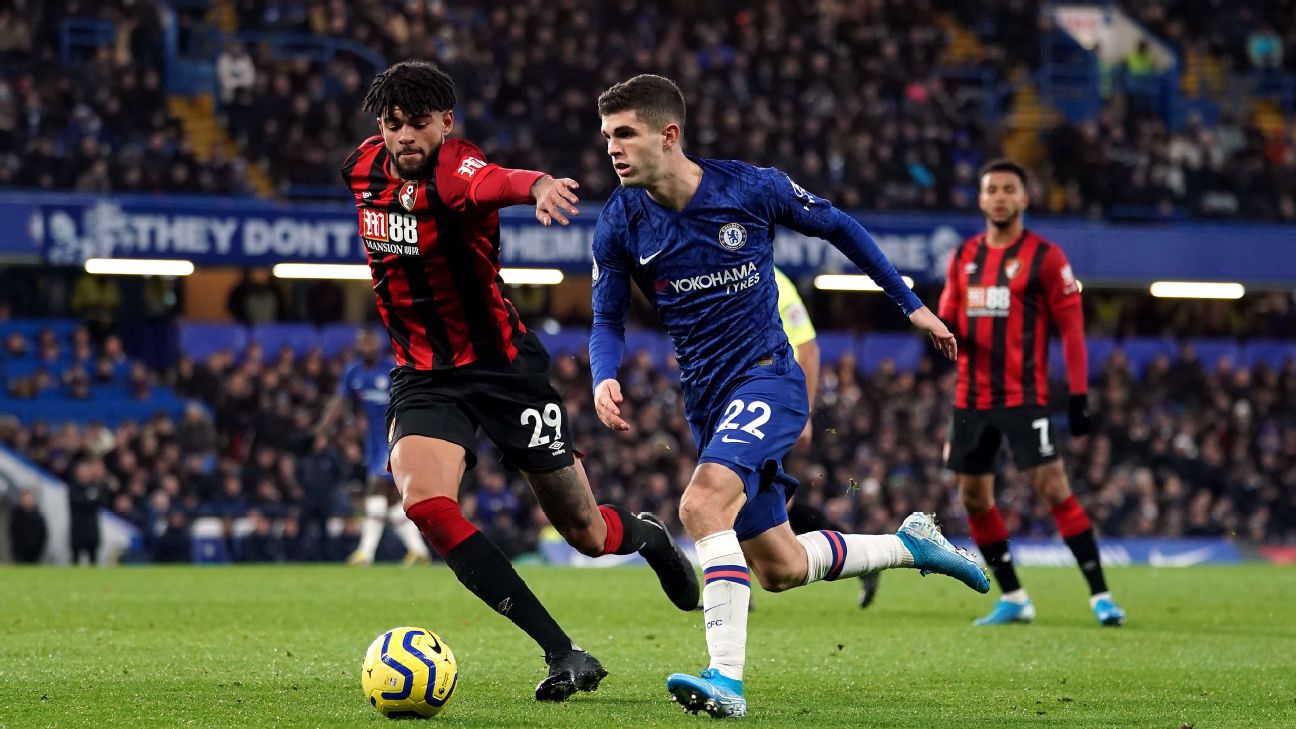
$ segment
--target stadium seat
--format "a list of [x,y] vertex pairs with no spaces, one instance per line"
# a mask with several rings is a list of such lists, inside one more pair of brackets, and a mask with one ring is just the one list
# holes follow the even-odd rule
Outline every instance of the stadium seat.
[[[1086,337],[1086,348],[1088,356],[1088,376],[1091,380],[1099,374],[1113,351],[1117,348],[1115,341],[1108,337]],[[1049,368],[1050,378],[1056,381],[1065,381],[1066,375],[1065,352],[1060,339],[1054,337],[1050,339],[1049,352]]]
[[65,345],[69,342],[71,334],[79,325],[79,321],[72,319],[50,318],[16,318],[8,321],[0,322],[0,341],[15,331],[21,334],[34,346],[38,334],[42,331],[48,329],[53,331],[61,343]]
[[321,333],[315,326],[307,324],[278,323],[254,326],[251,330],[251,340],[262,347],[267,358],[273,359],[284,346],[290,347],[298,358],[313,348],[321,345]]
[[1118,345],[1125,354],[1136,377],[1140,377],[1148,364],[1159,355],[1166,355],[1172,362],[1178,357],[1179,345],[1174,340],[1159,338],[1131,338]]
[[180,326],[180,348],[182,353],[197,361],[205,360],[212,354],[224,350],[238,353],[246,346],[248,339],[247,329],[240,324],[224,322],[182,322]]
[[359,327],[352,324],[330,324],[321,328],[319,341],[324,357],[334,357],[343,349],[354,345]]
[[849,353],[854,354],[857,344],[857,337],[851,333],[831,332],[819,332],[816,337],[816,341],[819,347],[821,362],[825,364],[833,364],[839,361],[843,355]]
[[1290,360],[1296,360],[1296,342],[1276,340],[1252,340],[1243,346],[1240,356],[1240,363],[1251,368],[1263,363],[1275,369],[1281,368]]
[[871,333],[857,340],[856,353],[859,366],[864,373],[872,375],[885,360],[892,360],[899,371],[910,372],[915,371],[923,359],[926,339],[913,334],[905,333],[895,334]]
[[1240,356],[1240,350],[1236,342],[1230,339],[1208,338],[1195,338],[1187,341],[1194,347],[1198,358],[1202,365],[1208,369],[1214,369],[1221,359],[1227,359],[1235,365],[1239,364]]

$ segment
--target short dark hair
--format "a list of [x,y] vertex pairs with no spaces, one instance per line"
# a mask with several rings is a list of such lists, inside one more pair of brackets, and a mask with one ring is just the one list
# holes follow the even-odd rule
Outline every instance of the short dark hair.
[[683,128],[686,117],[686,106],[683,94],[672,80],[658,75],[642,74],[611,86],[599,96],[597,104],[600,116],[626,111],[635,111],[642,119],[655,126],[664,126],[673,121]]
[[383,116],[398,107],[409,117],[452,110],[456,104],[454,81],[444,72],[431,63],[418,60],[410,60],[397,63],[378,74],[371,83],[363,101],[363,111]]
[[1006,158],[1000,158],[991,160],[983,165],[980,170],[977,177],[979,182],[986,174],[997,172],[1005,172],[1015,174],[1019,179],[1023,188],[1027,186],[1028,180],[1026,171],[1022,166]]

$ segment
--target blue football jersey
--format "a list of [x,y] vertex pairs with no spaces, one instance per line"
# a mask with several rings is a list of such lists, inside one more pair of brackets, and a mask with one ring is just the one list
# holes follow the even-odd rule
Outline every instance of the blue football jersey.
[[371,367],[366,366],[361,360],[349,365],[344,371],[339,384],[339,394],[360,405],[367,422],[367,432],[365,448],[367,464],[371,475],[385,475],[387,466],[386,443],[386,413],[389,401],[391,380],[390,373],[394,363],[381,361]]
[[830,241],[887,291],[907,315],[922,305],[858,222],[794,183],[786,174],[774,168],[760,168],[741,162],[692,158],[704,171],[695,194],[684,209],[676,212],[655,202],[642,188],[619,188],[601,211],[594,235],[593,307],[594,319],[590,351],[595,384],[617,375],[623,346],[622,334],[629,298],[629,283],[632,279],[654,305],[676,351],[689,419],[701,418],[725,404],[720,402],[733,379],[772,359],[793,359],[778,313],[778,291],[773,269],[773,242],[776,224]]

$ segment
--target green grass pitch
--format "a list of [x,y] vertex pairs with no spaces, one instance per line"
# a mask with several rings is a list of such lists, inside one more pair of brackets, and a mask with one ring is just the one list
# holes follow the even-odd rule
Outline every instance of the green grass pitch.
[[[359,663],[373,636],[400,624],[434,629],[454,648],[461,672],[457,693],[435,725],[453,727],[592,727],[697,726],[713,720],[685,714],[668,699],[663,680],[672,671],[695,671],[706,665],[701,616],[671,609],[646,568],[591,570],[523,568],[523,575],[577,642],[600,657],[611,673],[599,690],[561,705],[539,705],[530,697],[544,670],[538,649],[527,638],[470,596],[445,568],[246,567],[240,568],[0,569],[0,727],[306,726],[385,726],[359,695]],[[1127,568],[1108,571],[1115,593],[1130,615],[1125,628],[1100,629],[1089,614],[1080,574],[1068,569],[1022,570],[1040,613],[1034,625],[974,629],[969,622],[990,607],[993,598],[978,596],[946,578],[896,571],[884,575],[878,601],[867,611],[856,607],[854,580],[774,595],[758,592],[750,626],[746,683],[751,714],[743,723],[758,726],[843,727],[1296,727],[1296,568],[1255,566],[1179,569]]]

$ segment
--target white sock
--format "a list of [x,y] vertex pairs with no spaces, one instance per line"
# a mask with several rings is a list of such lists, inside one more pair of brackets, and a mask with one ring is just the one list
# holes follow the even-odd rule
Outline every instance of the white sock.
[[1106,592],[1096,593],[1090,596],[1089,601],[1091,609],[1093,609],[1097,602],[1102,599],[1111,599],[1111,592]]
[[709,666],[729,678],[741,681],[745,662],[745,647],[749,604],[751,595],[750,575],[734,529],[712,534],[697,541],[695,545],[704,573],[704,586],[702,592],[706,638],[711,661]]
[[1021,605],[1023,605],[1029,601],[1028,593],[1023,588],[1019,588],[1017,589],[1003,594],[1002,599],[1006,601]]
[[799,535],[796,537],[807,553],[807,574],[805,584],[821,580],[834,580],[857,576],[891,568],[913,566],[913,556],[896,535],[872,535],[844,534],[834,531],[817,531]]
[[416,525],[407,517],[401,504],[397,503],[389,507],[387,517],[389,522],[404,545],[408,553],[412,553],[421,557],[428,557],[429,553],[420,531]]
[[369,561],[373,561],[385,526],[387,511],[387,498],[378,494],[364,498],[364,513],[365,517],[361,525],[360,539],[357,551]]

